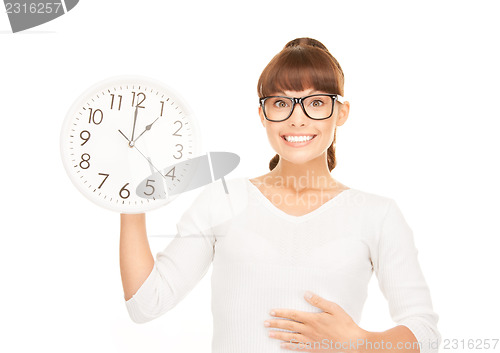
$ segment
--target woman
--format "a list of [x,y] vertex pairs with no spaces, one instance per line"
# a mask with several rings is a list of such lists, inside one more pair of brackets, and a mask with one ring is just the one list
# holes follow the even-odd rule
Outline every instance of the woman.
[[[254,178],[235,178],[227,181],[229,195],[217,181],[205,187],[177,224],[178,235],[154,260],[147,241],[144,215],[121,215],[120,262],[127,309],[134,322],[146,322],[162,315],[184,298],[213,264],[212,279],[212,310],[214,321],[212,353],[281,352],[283,348],[325,352],[436,352],[441,339],[437,326],[438,316],[433,310],[429,291],[419,265],[412,234],[395,200],[348,187],[335,180],[330,174],[336,163],[335,154],[336,127],[345,123],[349,113],[349,103],[342,99],[344,78],[340,65],[323,44],[311,38],[299,38],[290,42],[271,61],[261,75],[258,85],[260,119],[276,155],[269,164],[270,173]],[[384,332],[370,332],[358,327],[370,277],[375,271],[380,287],[389,304],[391,316],[398,325]]]

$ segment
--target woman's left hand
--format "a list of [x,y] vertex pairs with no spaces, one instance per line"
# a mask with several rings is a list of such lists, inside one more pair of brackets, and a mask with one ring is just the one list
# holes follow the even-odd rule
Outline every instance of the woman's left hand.
[[288,330],[293,332],[270,330],[269,334],[275,334],[271,337],[283,341],[280,347],[291,350],[297,350],[303,352],[320,352],[324,353],[337,352],[345,352],[358,353],[357,344],[359,339],[364,339],[366,331],[361,329],[345,311],[337,304],[327,300],[315,294],[309,292],[313,296],[310,298],[304,297],[310,304],[324,311],[320,313],[314,313],[288,309],[274,309],[270,312],[272,316],[290,319],[294,321],[279,319],[266,320],[270,324],[268,327]]

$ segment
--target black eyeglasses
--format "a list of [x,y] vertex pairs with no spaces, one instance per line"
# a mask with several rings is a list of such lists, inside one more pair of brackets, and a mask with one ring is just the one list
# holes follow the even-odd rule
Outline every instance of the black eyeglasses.
[[337,94],[314,94],[300,98],[281,96],[270,96],[259,98],[260,107],[262,107],[265,118],[270,121],[277,122],[283,121],[287,119],[292,115],[295,105],[299,103],[306,116],[314,120],[322,120],[330,118],[333,113],[335,100],[340,103],[344,103],[344,98]]

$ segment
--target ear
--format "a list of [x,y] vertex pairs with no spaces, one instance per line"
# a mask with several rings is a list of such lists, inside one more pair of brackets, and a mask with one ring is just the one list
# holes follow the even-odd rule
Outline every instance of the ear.
[[339,126],[343,125],[347,119],[349,114],[350,108],[350,103],[347,101],[343,102],[345,103],[339,104],[339,110],[336,125]]
[[265,127],[265,118],[262,111],[262,108],[259,104],[258,111],[261,121],[262,126]]

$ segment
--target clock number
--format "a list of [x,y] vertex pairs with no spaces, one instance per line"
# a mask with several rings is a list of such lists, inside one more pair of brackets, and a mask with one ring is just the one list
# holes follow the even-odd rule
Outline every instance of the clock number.
[[177,159],[183,158],[182,157],[182,155],[183,145],[179,144],[176,144],[176,146],[180,146],[182,148],[176,152],[179,152],[180,154],[179,158],[178,156],[177,158],[174,154],[173,157]]
[[[130,192],[127,188],[126,190],[126,186],[130,183],[126,183],[120,190],[119,194],[123,199],[127,199],[130,195]],[[123,193],[126,192],[126,196],[123,196],[122,193]]]
[[[114,94],[111,94],[112,98],[111,102],[111,106],[110,109],[113,109],[114,104],[114,100],[115,96]],[[122,109],[121,108],[122,96],[120,95],[118,95],[119,99],[118,110]]]
[[174,124],[176,123],[180,123],[181,126],[180,126],[178,130],[173,133],[173,136],[180,136],[180,137],[183,135],[178,135],[177,132],[181,129],[183,125],[181,121],[178,120],[174,122]]
[[146,185],[146,187],[151,187],[152,189],[151,193],[147,194],[149,193],[144,192],[144,194],[148,196],[152,195],[155,191],[155,190],[154,186],[149,184],[149,182],[155,182],[155,180],[149,180],[148,178]]
[[82,161],[79,164],[82,169],[88,169],[90,167],[89,158],[90,160],[90,155],[86,153],[83,153],[81,157]]
[[[138,102],[139,100],[139,96],[142,96],[142,100],[140,100],[137,104],[139,108],[143,108],[145,107],[140,105],[144,102],[145,98],[146,100],[146,95],[143,93],[141,92],[137,94]],[[133,107],[137,106],[135,104],[136,92],[132,92],[133,94],[132,105]]]
[[160,101],[161,105],[161,109],[160,116],[163,116],[164,102],[165,101]]
[[102,175],[104,176],[105,174],[105,178],[104,179],[99,186],[98,189],[100,189],[103,184],[109,176],[109,174],[102,173],[98,173],[98,175]]
[[[80,137],[83,140],[85,141],[80,145],[83,146],[90,138],[90,132],[86,130],[83,130],[82,132],[81,130]],[[83,135],[85,132],[87,136],[85,138]]]
[[[167,174],[165,174],[165,177],[170,177],[172,178],[172,182],[175,177],[175,165],[173,168],[169,170]],[[172,175],[169,174],[172,172]]]
[[[97,125],[101,123],[103,119],[103,112],[99,109],[98,109],[93,112],[93,110],[94,109],[90,108],[89,121],[89,123],[93,123],[92,122]],[[97,123],[96,117],[96,113],[98,113],[99,111],[100,118]]]

